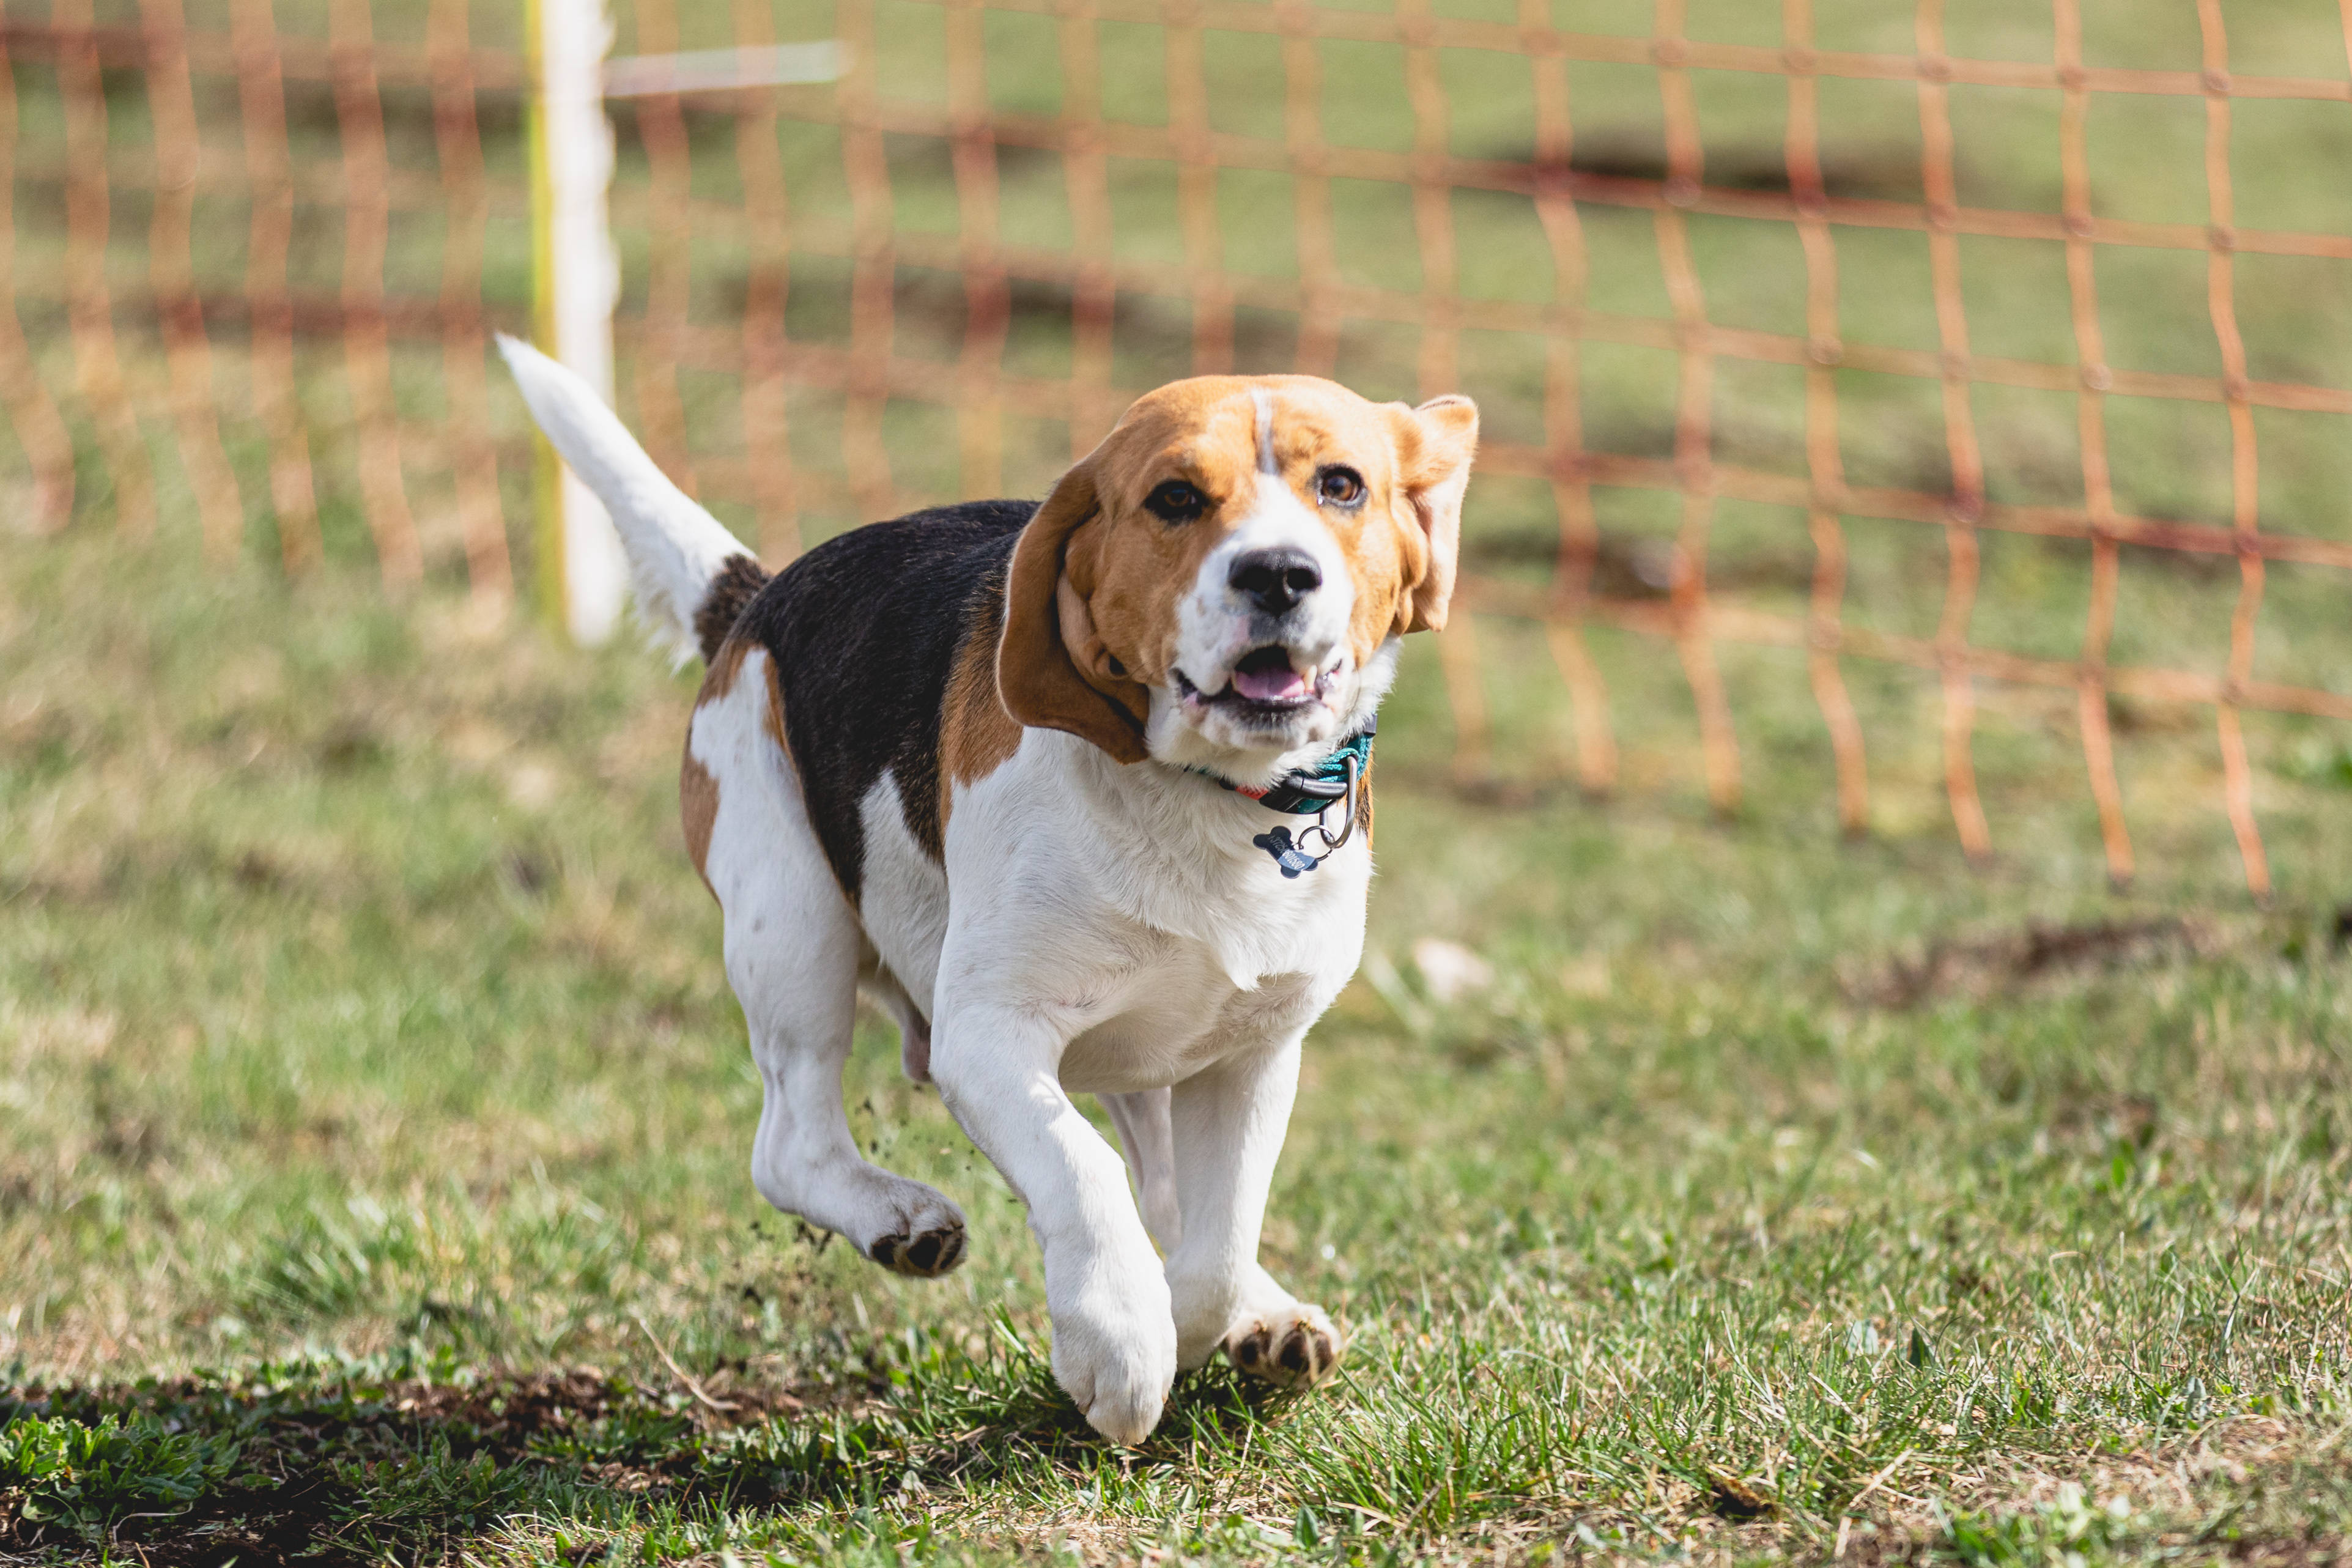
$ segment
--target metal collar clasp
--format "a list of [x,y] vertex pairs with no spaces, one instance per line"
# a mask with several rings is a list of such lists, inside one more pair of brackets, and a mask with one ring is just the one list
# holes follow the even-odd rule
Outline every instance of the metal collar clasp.
[[[1318,867],[1351,839],[1360,815],[1360,762],[1352,752],[1342,756],[1346,774],[1344,791],[1317,814],[1315,826],[1302,830],[1295,842],[1287,826],[1277,826],[1253,838],[1254,845],[1265,850],[1276,861],[1285,879],[1293,879]],[[1329,810],[1344,805],[1343,822],[1336,837],[1329,829],[1328,820]],[[1310,853],[1306,840],[1311,836],[1322,841],[1321,853]]]

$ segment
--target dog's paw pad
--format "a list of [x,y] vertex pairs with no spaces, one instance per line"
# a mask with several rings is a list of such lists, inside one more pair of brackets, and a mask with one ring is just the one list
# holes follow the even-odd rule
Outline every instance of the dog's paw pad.
[[886,1235],[873,1242],[867,1251],[872,1260],[895,1272],[917,1278],[933,1278],[951,1271],[962,1259],[966,1247],[966,1233],[961,1223],[908,1235],[903,1233]]
[[1296,1316],[1248,1319],[1228,1334],[1223,1346],[1229,1361],[1244,1373],[1285,1387],[1308,1387],[1325,1379],[1339,1362],[1345,1345],[1337,1330],[1318,1308],[1302,1308]]

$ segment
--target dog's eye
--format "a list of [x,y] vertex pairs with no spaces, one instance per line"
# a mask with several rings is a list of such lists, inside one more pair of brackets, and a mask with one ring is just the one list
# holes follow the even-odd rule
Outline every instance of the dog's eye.
[[1321,469],[1317,476],[1318,500],[1323,504],[1343,507],[1352,507],[1361,502],[1366,496],[1366,487],[1360,476],[1351,468],[1336,466]]
[[1207,498],[1194,486],[1183,480],[1170,480],[1155,488],[1146,499],[1145,507],[1169,523],[1186,522],[1199,518],[1207,509]]

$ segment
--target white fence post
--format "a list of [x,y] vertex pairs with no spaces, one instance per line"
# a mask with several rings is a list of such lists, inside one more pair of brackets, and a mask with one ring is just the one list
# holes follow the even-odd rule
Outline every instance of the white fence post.
[[[587,380],[609,403],[613,391],[612,315],[619,281],[609,226],[606,197],[614,165],[614,134],[604,110],[602,75],[613,29],[603,0],[530,0],[529,18],[534,77],[530,128],[533,214],[535,335],[541,350]],[[616,533],[602,505],[540,437],[537,492],[539,580],[542,604],[577,642],[593,646],[608,639],[618,625],[627,573]]]

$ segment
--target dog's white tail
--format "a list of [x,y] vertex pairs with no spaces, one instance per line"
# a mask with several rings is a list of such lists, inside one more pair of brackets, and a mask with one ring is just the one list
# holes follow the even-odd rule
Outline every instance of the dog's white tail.
[[[604,503],[618,530],[630,568],[638,617],[653,638],[675,648],[682,658],[698,650],[709,658],[743,605],[767,576],[728,529],[668,480],[589,384],[573,373],[514,337],[499,334],[497,342],[537,423],[570,467]],[[715,596],[712,589],[723,575],[729,580]]]

